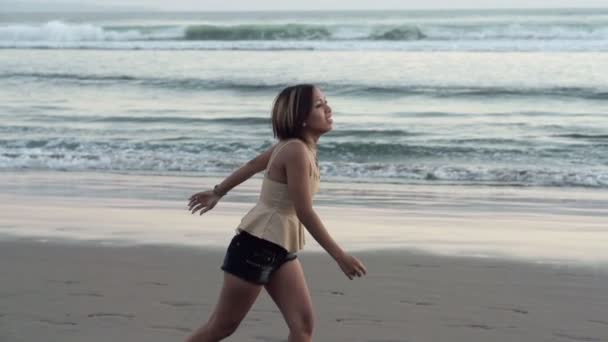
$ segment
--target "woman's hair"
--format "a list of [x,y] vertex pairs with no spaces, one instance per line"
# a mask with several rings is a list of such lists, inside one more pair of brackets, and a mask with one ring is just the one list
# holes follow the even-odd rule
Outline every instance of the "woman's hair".
[[313,93],[315,86],[311,84],[300,84],[287,87],[278,94],[274,101],[272,112],[272,123],[274,136],[282,140],[292,138],[297,138],[302,139],[303,124],[307,119],[313,107]]

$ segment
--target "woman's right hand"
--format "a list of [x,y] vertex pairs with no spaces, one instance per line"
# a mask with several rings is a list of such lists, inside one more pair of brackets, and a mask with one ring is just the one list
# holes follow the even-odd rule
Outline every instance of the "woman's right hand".
[[193,194],[189,199],[189,205],[188,203],[189,210],[193,214],[200,210],[200,215],[212,209],[217,203],[220,200],[221,196],[219,196],[211,190],[205,191]]
[[367,273],[366,269],[362,262],[350,254],[345,253],[336,259],[336,260],[341,269],[345,274],[348,278],[352,280],[355,276],[360,277]]

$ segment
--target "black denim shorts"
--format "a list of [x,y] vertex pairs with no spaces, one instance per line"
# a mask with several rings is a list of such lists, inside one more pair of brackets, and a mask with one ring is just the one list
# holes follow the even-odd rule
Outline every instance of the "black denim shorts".
[[232,240],[228,247],[221,269],[242,279],[253,283],[263,285],[268,283],[273,272],[286,262],[296,259],[297,253],[290,253],[282,247],[269,241],[262,239],[241,230]]

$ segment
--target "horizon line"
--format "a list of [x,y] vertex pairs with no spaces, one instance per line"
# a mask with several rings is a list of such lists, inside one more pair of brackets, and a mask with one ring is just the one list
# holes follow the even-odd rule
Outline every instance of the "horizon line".
[[98,9],[90,8],[80,10],[76,9],[66,9],[66,8],[54,10],[50,9],[40,10],[28,10],[30,9],[4,11],[4,14],[9,13],[53,13],[57,12],[68,13],[94,13],[105,12],[110,13],[114,12],[137,11],[144,13],[243,13],[251,13],[268,12],[285,13],[289,12],[312,13],[343,12],[373,12],[396,11],[430,11],[434,12],[447,10],[454,11],[469,11],[473,10],[478,11],[515,10],[520,10],[524,11],[528,10],[608,10],[608,6],[604,7],[482,7],[453,7],[431,8],[356,8],[352,9],[337,8],[317,10],[313,9],[246,9],[230,10],[226,9],[218,10],[190,9],[164,9],[148,8],[126,7],[118,7],[114,8],[102,7]]

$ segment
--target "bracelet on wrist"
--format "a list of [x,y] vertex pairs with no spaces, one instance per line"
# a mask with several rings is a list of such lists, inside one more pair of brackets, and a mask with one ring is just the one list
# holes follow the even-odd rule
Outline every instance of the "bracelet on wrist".
[[226,193],[225,192],[221,192],[219,188],[219,185],[215,185],[212,191],[215,195],[219,197],[223,197]]

